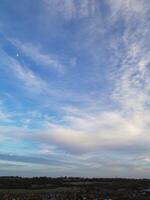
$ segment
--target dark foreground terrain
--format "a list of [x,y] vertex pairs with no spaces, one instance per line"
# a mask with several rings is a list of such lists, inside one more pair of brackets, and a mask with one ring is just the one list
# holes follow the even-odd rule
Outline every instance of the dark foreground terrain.
[[9,177],[0,177],[0,200],[6,200],[4,199],[13,200],[55,200],[106,200],[110,199],[115,200],[150,200],[150,180],[146,179],[104,179],[100,178],[100,179],[93,178],[93,179],[60,177],[62,178],[49,178],[45,177],[33,178]]

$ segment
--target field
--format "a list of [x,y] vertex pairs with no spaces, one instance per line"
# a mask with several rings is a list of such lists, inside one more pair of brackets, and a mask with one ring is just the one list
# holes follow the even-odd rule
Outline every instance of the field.
[[8,177],[10,178],[4,177],[6,178],[0,178],[0,199],[17,199],[21,200],[23,199],[27,200],[31,199],[46,200],[67,200],[65,199],[72,200],[80,200],[84,199],[89,200],[102,200],[108,197],[113,200],[121,200],[119,199],[126,200],[150,200],[150,180],[146,179],[141,180],[137,179],[94,179],[72,178],[46,178],[48,177],[40,178],[32,178]]

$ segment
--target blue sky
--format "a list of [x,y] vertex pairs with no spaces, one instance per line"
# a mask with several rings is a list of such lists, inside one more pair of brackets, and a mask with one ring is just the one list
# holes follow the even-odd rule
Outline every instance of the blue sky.
[[0,0],[0,147],[0,175],[43,176],[76,176],[99,177],[123,177],[150,178],[150,131],[150,58],[150,3],[146,0],[39,0]]

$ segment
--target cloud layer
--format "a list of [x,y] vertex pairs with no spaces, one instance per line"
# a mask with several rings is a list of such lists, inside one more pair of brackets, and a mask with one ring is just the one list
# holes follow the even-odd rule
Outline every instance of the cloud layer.
[[[150,142],[149,130],[150,126],[150,69],[149,22],[148,18],[150,9],[145,0],[114,1],[110,0],[105,1],[89,0],[78,2],[74,0],[67,1],[49,0],[38,1],[36,6],[26,0],[26,10],[15,0],[14,4],[1,5],[10,9],[9,13],[4,9],[2,16],[0,33],[2,37],[0,41],[1,71],[0,77],[1,81],[0,108],[0,134],[2,149],[0,153],[1,170],[5,173],[10,173],[12,167],[14,175],[18,173],[15,167],[19,165],[19,174],[31,175],[34,168],[37,174],[55,175],[98,176],[148,177],[149,172]],[[12,23],[11,17],[15,15],[20,17]],[[30,28],[30,32],[20,27]],[[31,11],[36,10],[34,17]],[[7,171],[3,168],[7,164]]]

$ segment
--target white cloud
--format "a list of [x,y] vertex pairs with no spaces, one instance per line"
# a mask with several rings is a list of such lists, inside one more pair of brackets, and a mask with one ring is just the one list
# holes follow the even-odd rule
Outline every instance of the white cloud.
[[49,14],[52,14],[57,15],[62,17],[66,20],[79,19],[87,17],[91,15],[96,12],[98,2],[96,1],[98,0],[86,0],[78,1],[78,2],[75,0],[51,0],[43,0],[43,4],[44,8],[48,11]]
[[12,69],[17,77],[19,79],[24,82],[25,86],[28,90],[32,90],[32,91],[40,93],[46,91],[48,88],[47,83],[36,75],[35,76],[34,72],[29,69],[22,66],[18,63],[14,62],[12,66]]
[[[139,125],[139,121],[134,118],[129,118],[121,116],[119,113],[111,112],[107,112],[109,113],[104,113],[94,116],[85,115],[81,117],[79,116],[73,117],[75,116],[67,116],[65,119],[65,125],[56,124],[48,123],[47,124],[41,133],[35,136],[43,141],[47,143],[56,145],[58,148],[71,151],[72,152],[89,152],[102,149],[107,151],[108,150],[127,146],[135,143],[140,142],[141,139],[145,134]],[[147,137],[148,142],[150,138]]]
[[[25,127],[21,128],[14,126],[6,128],[0,126],[0,131],[1,135],[40,142],[41,146],[40,153],[46,156],[53,155],[58,149],[65,159],[69,153],[71,163],[74,158],[78,166],[84,165],[88,168],[93,167],[106,171],[112,170],[114,172],[134,169],[137,175],[141,169],[142,173],[150,172],[146,167],[149,162],[149,154],[150,150],[149,146],[150,140],[149,132],[150,124],[150,72],[149,65],[150,61],[149,40],[149,22],[146,16],[148,7],[144,0],[129,0],[125,1],[121,0],[110,0],[106,1],[110,11],[105,19],[106,24],[104,24],[104,18],[100,18],[100,15],[96,15],[97,4],[96,0],[82,1],[76,4],[74,0],[53,0],[43,0],[45,8],[51,15],[51,12],[66,20],[81,19],[92,16],[96,16],[81,25],[80,34],[74,38],[78,41],[80,50],[83,48],[89,52],[92,52],[91,57],[96,60],[95,62],[99,67],[99,61],[102,57],[100,49],[106,46],[106,50],[112,52],[112,60],[110,68],[107,64],[103,66],[108,67],[108,78],[112,80],[111,93],[102,94],[98,91],[100,98],[96,98],[90,99],[90,94],[83,95],[83,98],[80,94],[61,92],[56,89],[51,88],[49,84],[38,76],[30,69],[26,66],[22,65],[15,59],[5,56],[5,60],[17,79],[21,81],[26,89],[36,92],[49,94],[50,89],[61,102],[64,98],[69,99],[79,99],[80,106],[65,107],[63,103],[63,108],[59,110],[60,120],[57,117],[52,120],[48,115],[44,118],[40,117],[39,123],[43,124],[41,129],[31,130],[27,125],[35,118],[30,115],[23,119]],[[36,47],[30,44],[22,43],[15,40],[14,44],[20,51],[39,65],[51,67],[60,72],[64,72],[64,67],[57,57],[45,54],[40,47]],[[10,116],[2,111],[0,113],[0,119],[4,119]],[[102,96],[110,101],[110,105],[101,102]],[[117,23],[121,19],[123,23],[121,27]],[[98,72],[94,77],[102,78]],[[72,60],[72,65],[76,65],[76,60]],[[92,101],[88,101],[88,108],[86,108],[87,99]],[[114,34],[116,28],[117,30],[117,36]],[[81,153],[76,156],[75,152]],[[101,158],[102,154],[107,157]],[[48,102],[52,99],[48,97]],[[84,104],[84,109],[80,103]],[[110,86],[107,81],[108,87],[108,90]]]
[[84,0],[80,1],[72,0],[42,0],[44,9],[48,12],[49,16],[53,15],[56,17],[60,17],[64,19],[65,20],[72,20],[76,19],[77,20],[89,17],[95,16],[96,13],[98,13],[97,11],[101,12],[101,5],[109,6],[111,10],[111,19],[109,20],[113,20],[117,19],[118,15],[122,15],[128,19],[132,16],[138,14],[142,15],[145,11],[148,8],[145,6],[147,2],[144,0],[125,0],[127,1],[119,0],[107,0],[103,2],[101,2],[97,0]]
[[4,104],[2,99],[0,97],[0,122],[3,123],[11,123],[12,122],[13,114],[7,111],[7,110]]
[[[146,147],[150,141],[148,134],[150,123],[150,109],[149,105],[150,91],[150,83],[149,79],[150,75],[150,71],[148,65],[150,62],[149,58],[150,56],[147,42],[149,37],[148,36],[149,23],[145,17],[147,10],[143,1],[134,0],[136,1],[108,1],[108,5],[112,8],[111,14],[115,13],[115,20],[120,18],[121,14],[126,21],[126,28],[120,37],[120,40],[114,39],[114,37],[110,37],[110,46],[114,52],[113,63],[110,69],[113,69],[108,76],[110,75],[114,85],[110,99],[111,103],[115,104],[115,108],[106,112],[101,111],[97,108],[98,112],[93,112],[89,109],[94,105],[89,105],[88,112],[83,109],[73,108],[70,113],[66,112],[63,118],[64,125],[58,123],[54,124],[49,123],[49,124],[38,137],[48,143],[53,143],[60,148],[72,151],[90,152],[105,149],[124,149],[128,152],[129,146],[137,146],[137,151],[144,148],[144,142]],[[135,31],[133,30],[133,26],[136,20],[139,13],[141,17]],[[91,38],[86,38],[87,47],[90,42],[90,47],[92,47]],[[120,43],[124,49],[123,53],[120,53]],[[95,54],[95,44],[92,49]],[[95,27],[95,33],[97,30],[99,31],[98,27]],[[95,37],[102,37],[98,33]]]
[[11,117],[9,113],[8,115],[8,113],[4,111],[0,108],[0,121],[3,122],[10,122],[11,121],[10,118]]
[[26,66],[25,66],[19,62],[16,58],[14,58],[6,53],[6,52],[1,49],[0,50],[0,54],[2,58],[1,63],[2,68],[8,72],[9,70],[9,73],[13,74],[13,77],[16,78],[22,82],[24,84],[20,85],[20,86],[24,87],[26,90],[31,91],[37,93],[45,93],[48,89],[48,85],[46,81],[42,79],[38,76],[30,69]]
[[61,73],[63,73],[65,69],[64,65],[60,62],[57,56],[53,56],[43,52],[39,46],[38,44],[37,46],[27,43],[23,43],[17,40],[13,39],[9,39],[10,42],[17,47],[19,51],[20,51],[28,57],[32,59],[35,63],[42,66],[42,67],[45,66],[50,69],[52,68]]
[[109,0],[107,1],[109,6],[110,6],[111,10],[112,17],[111,20],[117,20],[118,16],[119,15],[124,17],[124,20],[126,20],[126,22],[132,21],[134,18],[135,17],[142,17],[142,15],[146,12],[147,8],[146,4],[147,4],[145,0],[125,0],[127,1],[119,0]]

